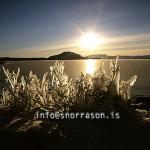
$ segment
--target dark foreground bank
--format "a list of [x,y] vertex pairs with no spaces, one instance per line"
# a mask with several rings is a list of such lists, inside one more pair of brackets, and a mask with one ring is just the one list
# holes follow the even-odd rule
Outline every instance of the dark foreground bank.
[[[25,129],[25,125],[20,131],[18,130],[23,124],[32,122],[33,118],[30,116],[22,116],[22,114],[18,114],[14,116],[12,112],[4,112],[0,112],[1,116],[0,132],[1,146],[5,149],[15,150],[19,149],[26,150],[38,150],[61,149],[69,149],[73,150],[82,149],[95,149],[114,150],[112,149],[119,150],[125,150],[130,149],[134,150],[149,149],[149,145],[150,139],[149,137],[150,133],[150,129],[149,116],[147,119],[143,119],[140,114],[138,115],[130,111],[127,113],[121,112],[121,118],[117,120],[72,120],[54,121],[46,120],[39,124],[39,121],[35,120],[35,125],[34,123],[29,127],[28,125],[28,130]],[[4,118],[4,113],[6,114]]]

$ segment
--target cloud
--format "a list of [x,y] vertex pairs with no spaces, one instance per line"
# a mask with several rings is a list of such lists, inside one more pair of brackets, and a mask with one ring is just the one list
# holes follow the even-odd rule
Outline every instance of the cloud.
[[116,44],[126,42],[126,43],[131,42],[143,41],[147,41],[150,40],[150,33],[141,33],[143,34],[138,34],[126,35],[114,37],[109,37],[105,40],[105,44]]
[[109,37],[105,38],[104,43],[98,50],[92,51],[91,52],[80,48],[81,47],[77,46],[77,43],[73,43],[73,41],[68,44],[67,43],[55,46],[41,50],[35,49],[29,50],[11,51],[1,51],[0,53],[1,57],[48,57],[52,55],[58,54],[64,51],[72,51],[78,53],[82,55],[94,54],[99,53],[112,54],[116,55],[116,54],[137,55],[146,54],[150,54],[150,33],[146,33],[142,34],[137,34],[121,36],[113,37]]

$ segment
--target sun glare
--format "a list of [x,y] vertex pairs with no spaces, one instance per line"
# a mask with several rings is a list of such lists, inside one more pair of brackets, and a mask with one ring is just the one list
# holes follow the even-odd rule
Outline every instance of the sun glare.
[[91,75],[93,75],[94,72],[96,68],[95,69],[96,65],[95,67],[96,63],[96,61],[91,59],[89,59],[85,61],[86,65],[86,71],[85,72]]
[[98,45],[99,47],[102,43],[102,40],[97,34],[93,32],[90,32],[85,34],[81,37],[80,44],[81,47],[86,49],[87,50],[94,50],[98,48]]

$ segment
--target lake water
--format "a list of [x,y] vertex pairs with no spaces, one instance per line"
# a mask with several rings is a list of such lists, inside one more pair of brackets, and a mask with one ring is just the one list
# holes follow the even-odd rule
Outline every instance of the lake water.
[[[130,60],[131,59],[125,60],[121,59],[123,60],[119,60],[119,65],[121,69],[121,79],[123,80],[127,80],[133,75],[137,75],[138,77],[138,79],[134,86],[132,92],[134,93],[132,94],[139,95],[150,96],[150,60],[141,60],[136,59]],[[100,66],[102,61],[106,62],[105,63],[104,67],[106,71],[106,72],[110,73],[109,66],[109,60],[65,60],[64,63],[65,69],[65,73],[71,78],[75,78],[79,76],[81,72],[86,73],[90,73],[91,75],[94,71],[96,69]],[[10,69],[11,70],[15,70],[15,72],[19,66],[21,69],[21,74],[24,75],[28,75],[30,70],[31,70],[35,73],[40,77],[42,77],[43,73],[48,72],[49,70],[49,66],[53,65],[56,62],[54,61],[43,60],[41,61],[18,61],[10,62],[4,65],[6,67]],[[0,73],[0,77],[1,89],[4,84],[4,77],[1,69]],[[0,69],[1,67],[3,65],[0,65]]]

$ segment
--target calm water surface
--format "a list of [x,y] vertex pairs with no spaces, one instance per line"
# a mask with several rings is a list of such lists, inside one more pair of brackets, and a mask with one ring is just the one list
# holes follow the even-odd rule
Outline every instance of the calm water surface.
[[[133,60],[119,60],[119,65],[121,69],[121,79],[124,80],[128,80],[131,76],[136,74],[138,77],[138,79],[134,86],[132,92],[134,93],[132,94],[139,95],[150,96],[150,60],[141,60],[135,59]],[[79,76],[81,72],[85,73],[89,73],[91,74],[100,66],[102,61],[106,62],[105,63],[104,67],[106,71],[106,72],[110,73],[109,66],[109,60],[65,60],[64,63],[65,68],[65,72],[70,78],[74,78]],[[43,61],[23,61],[17,62],[19,61],[10,62],[4,65],[6,67],[10,69],[11,70],[17,70],[18,67],[22,68],[21,69],[21,74],[24,75],[28,75],[30,70],[31,70],[35,73],[40,77],[42,77],[43,73],[48,72],[49,70],[49,66],[53,65],[56,62],[54,61],[45,61],[41,60]],[[4,83],[2,71],[0,73],[0,78],[1,88]]]

